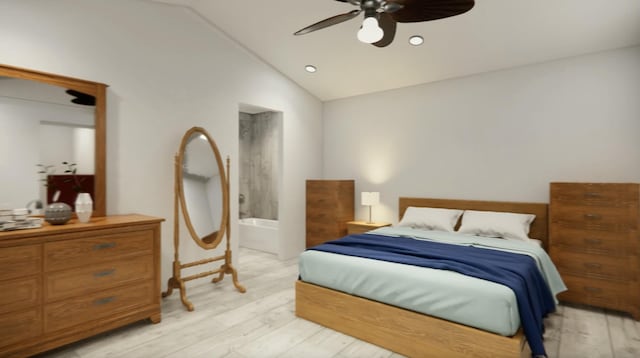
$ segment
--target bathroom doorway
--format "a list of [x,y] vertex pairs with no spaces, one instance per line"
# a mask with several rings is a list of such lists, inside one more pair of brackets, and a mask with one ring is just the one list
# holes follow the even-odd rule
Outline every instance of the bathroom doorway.
[[240,246],[278,254],[279,242],[278,230],[281,162],[282,124],[282,112],[249,105],[240,105],[239,110],[239,193],[238,197]]

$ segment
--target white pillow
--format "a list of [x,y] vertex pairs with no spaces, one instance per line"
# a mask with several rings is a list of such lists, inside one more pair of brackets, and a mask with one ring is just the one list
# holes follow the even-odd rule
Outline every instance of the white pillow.
[[461,226],[458,232],[471,235],[528,241],[529,239],[528,235],[531,224],[536,216],[532,214],[523,214],[503,212],[479,211],[466,210],[462,218]]
[[462,214],[463,210],[446,209],[422,207],[408,207],[405,212],[401,220],[397,226],[406,227],[410,227],[420,229],[453,232],[456,224],[459,218]]

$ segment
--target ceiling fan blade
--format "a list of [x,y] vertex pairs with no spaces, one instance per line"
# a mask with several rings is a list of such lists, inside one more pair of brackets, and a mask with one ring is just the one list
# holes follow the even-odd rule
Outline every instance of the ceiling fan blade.
[[475,0],[386,0],[392,2],[403,6],[404,7],[390,14],[397,22],[407,23],[408,22],[418,22],[434,20],[457,15],[467,12],[474,7]]
[[318,22],[304,28],[294,33],[294,35],[302,35],[318,30],[349,20],[357,16],[362,10],[358,9],[359,10],[353,10],[347,13],[342,14],[331,17]]
[[384,33],[383,37],[380,41],[373,43],[374,46],[381,47],[385,47],[392,43],[394,39],[396,32],[396,26],[397,24],[393,17],[388,13],[382,13],[379,14],[378,22]]

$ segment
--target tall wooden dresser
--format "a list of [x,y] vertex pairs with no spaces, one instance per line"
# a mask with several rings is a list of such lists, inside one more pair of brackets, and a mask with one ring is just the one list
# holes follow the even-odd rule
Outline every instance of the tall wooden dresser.
[[139,215],[123,215],[92,218],[90,223],[82,224],[72,220],[69,224],[55,226],[46,224],[40,229],[19,230],[0,233],[0,357],[25,357],[85,338],[138,320],[149,319],[156,324],[161,319],[160,296],[160,224],[163,219]]
[[306,247],[314,246],[347,235],[347,222],[354,220],[354,194],[354,180],[306,180]]
[[640,184],[619,183],[550,183],[550,255],[569,290],[558,296],[561,301],[585,304],[627,312],[631,314],[636,320],[640,319]]

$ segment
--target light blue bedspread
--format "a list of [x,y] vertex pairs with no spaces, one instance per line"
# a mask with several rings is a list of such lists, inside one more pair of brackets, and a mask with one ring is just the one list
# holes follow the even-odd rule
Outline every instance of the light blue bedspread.
[[422,240],[430,240],[445,243],[493,249],[516,253],[525,254],[531,257],[536,261],[537,265],[555,297],[559,293],[567,290],[567,289],[557,269],[546,252],[540,245],[518,240],[508,240],[497,238],[491,238],[468,235],[452,232],[430,231],[420,230],[404,227],[384,227],[368,232],[379,235],[407,237]]
[[[302,280],[348,293],[449,320],[507,336],[514,335],[520,325],[519,313],[515,295],[512,290],[502,285],[449,271],[426,268],[316,251],[307,251],[300,255],[300,275]],[[370,232],[378,235],[411,237],[421,240],[430,240],[459,245],[473,246],[527,254],[534,258],[542,274],[554,295],[566,289],[555,267],[544,250],[537,244],[471,236],[462,234],[419,230],[408,228],[385,227]]]

